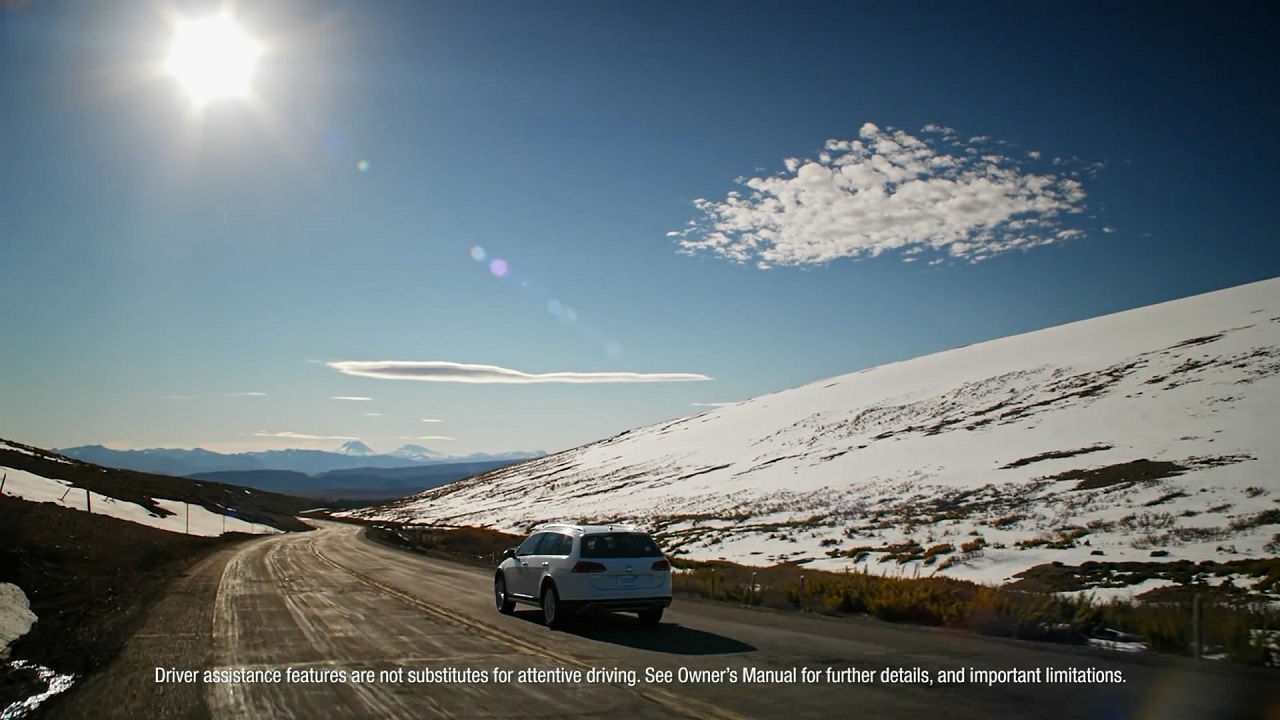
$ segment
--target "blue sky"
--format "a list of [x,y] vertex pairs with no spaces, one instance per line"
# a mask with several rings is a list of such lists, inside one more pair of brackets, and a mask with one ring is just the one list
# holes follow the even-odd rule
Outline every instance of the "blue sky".
[[201,447],[223,450],[331,446],[356,437],[383,451],[413,441],[448,453],[566,448],[667,418],[900,359],[1280,275],[1272,207],[1278,191],[1276,12],[1265,5],[1168,3],[507,2],[245,3],[235,19],[263,48],[248,95],[197,106],[163,70],[177,18],[206,12],[190,4],[38,2],[0,4],[0,436],[44,446]]

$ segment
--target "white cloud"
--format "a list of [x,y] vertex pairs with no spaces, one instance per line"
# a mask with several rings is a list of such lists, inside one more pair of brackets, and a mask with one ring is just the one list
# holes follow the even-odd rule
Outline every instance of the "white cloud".
[[356,440],[359,438],[344,436],[325,436],[315,435],[285,431],[281,432],[269,433],[264,431],[260,431],[253,434],[257,437],[269,437],[284,438],[300,440]]
[[939,126],[926,126],[924,139],[899,130],[866,123],[855,140],[828,140],[817,160],[785,159],[785,172],[743,180],[744,191],[731,191],[723,201],[696,199],[693,204],[701,216],[675,236],[682,254],[706,252],[740,263],[750,262],[765,267],[822,264],[838,258],[871,257],[918,248],[974,262],[1007,252],[1061,242],[1074,236],[1063,232],[1067,217],[1084,212],[1086,194],[1080,181],[1066,173],[1037,173],[1024,170],[1013,158],[973,146],[988,140],[980,136],[963,142]]
[[712,379],[706,375],[687,373],[582,372],[531,373],[495,366],[436,361],[332,361],[327,365],[345,374],[383,379],[470,383],[504,383],[517,384],[540,383],[620,383],[698,381]]
[[1042,157],[1042,153],[1039,151],[1028,151],[1027,154],[1028,157],[1033,160],[1038,160]]
[[695,402],[690,404],[693,406],[700,407],[723,407],[736,404],[731,402]]
[[439,423],[444,421],[440,419],[426,418],[427,419],[422,419],[421,422],[430,423]]
[[366,416],[375,417],[379,417],[382,416],[382,413],[370,412],[368,412],[363,414]]
[[227,396],[230,397],[263,397],[268,394],[261,392],[238,392],[236,393],[228,393]]
[[1104,233],[1109,234],[1116,232],[1116,228],[1110,226],[1106,226],[1102,229]]
[[335,396],[330,398],[331,400],[354,401],[370,401],[373,399],[368,397],[350,396]]

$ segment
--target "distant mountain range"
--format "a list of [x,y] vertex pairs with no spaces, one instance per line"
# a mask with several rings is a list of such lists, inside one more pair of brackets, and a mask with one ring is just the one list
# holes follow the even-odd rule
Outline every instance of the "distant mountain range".
[[370,467],[336,470],[313,475],[287,470],[252,470],[197,473],[188,477],[198,479],[274,492],[328,500],[371,501],[399,498],[446,484],[450,482],[514,464],[521,460],[506,459],[424,464],[395,468],[374,468]]
[[491,454],[479,453],[463,456],[449,456],[418,445],[406,445],[390,453],[378,454],[361,441],[348,441],[334,451],[291,449],[225,454],[202,449],[176,449],[114,450],[97,444],[56,450],[64,456],[103,466],[175,476],[188,476],[216,472],[272,470],[289,471],[311,475],[340,470],[359,469],[381,469],[444,464],[500,462],[504,464],[545,455],[542,451]]

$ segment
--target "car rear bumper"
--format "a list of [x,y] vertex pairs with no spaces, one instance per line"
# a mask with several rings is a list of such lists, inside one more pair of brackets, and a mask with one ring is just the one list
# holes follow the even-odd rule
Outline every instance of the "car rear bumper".
[[659,609],[669,607],[672,602],[671,596],[661,596],[659,597],[612,598],[606,598],[585,600],[561,601],[561,605],[575,612],[604,611],[638,611]]

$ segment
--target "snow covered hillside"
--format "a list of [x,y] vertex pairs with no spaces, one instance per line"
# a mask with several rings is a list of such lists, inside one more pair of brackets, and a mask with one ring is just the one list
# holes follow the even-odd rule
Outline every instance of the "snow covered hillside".
[[[461,481],[382,507],[349,513],[365,518],[524,530],[534,522],[553,519],[632,520],[654,529],[673,552],[694,559],[723,559],[755,565],[801,560],[826,570],[869,565],[872,572],[934,573],[1000,584],[1041,563],[1249,559],[1280,554],[1280,278],[890,364],[737,403]],[[1135,593],[1159,585],[1161,579],[1134,585],[1112,576],[1093,584]]]
[[[137,475],[126,471],[99,467],[67,458],[47,450],[0,439],[0,496],[40,503],[49,503],[178,533],[205,536],[216,536],[230,532],[258,534],[274,534],[282,531],[268,523],[279,523],[277,516],[284,507],[279,501],[265,515],[262,500],[249,489],[214,485],[185,479]],[[299,498],[292,501],[299,506],[307,502]],[[220,488],[220,491],[206,492],[207,488]]]
[[86,511],[178,533],[205,536],[217,536],[227,532],[259,534],[274,534],[282,531],[269,526],[248,522],[237,517],[214,513],[202,507],[171,499],[153,498],[160,511],[156,512],[137,504],[75,487],[67,481],[47,478],[22,470],[0,466],[0,475],[4,476],[3,495],[35,502],[47,502],[78,510]]

